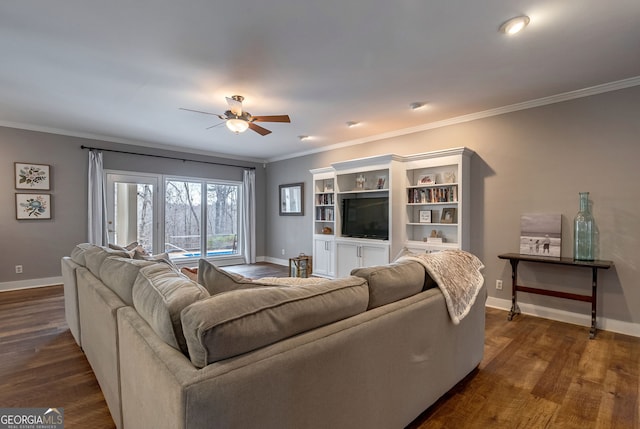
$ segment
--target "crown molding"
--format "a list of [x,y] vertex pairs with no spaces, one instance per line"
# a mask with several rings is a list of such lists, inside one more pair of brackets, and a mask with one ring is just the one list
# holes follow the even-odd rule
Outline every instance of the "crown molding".
[[576,90],[541,98],[482,111],[417,126],[338,143],[319,148],[278,157],[269,158],[267,162],[274,162],[333,150],[365,143],[403,136],[410,134],[491,117],[509,113],[591,96],[636,86],[640,85],[640,76],[621,80]]

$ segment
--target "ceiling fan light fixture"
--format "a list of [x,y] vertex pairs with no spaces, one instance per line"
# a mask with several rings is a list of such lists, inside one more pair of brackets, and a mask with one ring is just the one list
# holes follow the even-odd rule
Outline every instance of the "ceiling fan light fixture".
[[509,35],[513,35],[523,30],[530,22],[530,18],[525,15],[521,15],[523,16],[518,16],[510,19],[506,21],[499,27],[499,31],[505,34]]
[[246,131],[249,127],[249,123],[245,120],[236,118],[231,118],[226,121],[226,124],[227,128],[236,134],[242,133]]

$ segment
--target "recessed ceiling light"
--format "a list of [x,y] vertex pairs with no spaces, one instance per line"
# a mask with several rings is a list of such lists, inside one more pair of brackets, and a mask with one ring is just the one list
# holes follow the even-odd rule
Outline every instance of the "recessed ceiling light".
[[360,124],[359,122],[353,121],[347,121],[346,124],[349,128],[355,127],[356,126]]
[[521,31],[529,24],[530,20],[528,16],[523,15],[516,17],[512,18],[506,21],[499,27],[499,31],[508,35],[513,35]]
[[310,140],[310,136],[306,135],[299,135],[298,137],[300,141]]
[[426,106],[426,103],[422,102],[413,102],[409,104],[409,107],[413,110],[418,110]]

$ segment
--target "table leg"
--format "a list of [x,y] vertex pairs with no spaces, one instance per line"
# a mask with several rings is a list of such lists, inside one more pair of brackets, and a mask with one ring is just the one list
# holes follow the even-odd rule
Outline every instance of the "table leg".
[[594,339],[596,335],[596,319],[597,297],[597,268],[593,266],[592,271],[592,298],[591,303],[592,301],[591,318],[591,327],[589,337],[590,339]]
[[517,304],[517,293],[516,289],[517,281],[517,272],[518,260],[511,259],[510,261],[512,269],[512,306],[510,311],[508,315],[508,320],[511,321],[515,315],[520,314],[521,312]]

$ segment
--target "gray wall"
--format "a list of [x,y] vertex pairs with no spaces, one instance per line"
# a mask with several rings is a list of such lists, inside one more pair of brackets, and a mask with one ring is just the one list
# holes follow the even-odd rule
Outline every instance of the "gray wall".
[[[640,86],[617,91],[431,130],[269,164],[267,187],[270,201],[277,201],[277,185],[304,180],[307,192],[304,218],[279,217],[277,204],[268,206],[267,255],[274,258],[282,258],[280,251],[285,248],[288,256],[301,252],[312,253],[311,168],[327,167],[332,162],[387,153],[404,155],[454,147],[466,146],[475,151],[471,166],[471,249],[486,265],[484,272],[490,296],[506,300],[510,299],[511,272],[508,262],[497,259],[498,253],[518,252],[521,213],[561,213],[563,217],[563,236],[562,255],[572,257],[572,221],[578,210],[578,191],[589,191],[599,232],[600,259],[614,260],[616,269],[600,272],[598,315],[625,322],[640,323],[640,255],[640,222],[638,198],[640,147]],[[575,293],[590,294],[591,275],[589,270],[564,269],[542,265],[522,264],[519,271],[522,285],[552,287],[556,285]],[[575,313],[589,314],[590,304],[521,293],[518,301]],[[496,278],[504,280],[504,290],[495,289]]]
[[[257,229],[257,256],[264,256],[265,228],[265,195],[266,171],[261,164],[120,144],[31,131],[0,127],[0,189],[4,191],[0,193],[0,283],[55,277],[60,276],[60,258],[69,254],[75,244],[87,241],[87,167],[88,151],[80,149],[81,145],[141,153],[145,153],[252,167],[256,167]],[[52,220],[16,220],[15,213],[14,165],[16,161],[51,165],[52,189],[46,192],[52,195]],[[204,178],[242,180],[242,169],[177,160],[104,152],[104,165],[105,169],[188,176]],[[15,265],[23,265],[24,274],[15,274]]]

